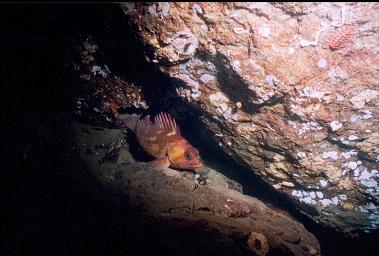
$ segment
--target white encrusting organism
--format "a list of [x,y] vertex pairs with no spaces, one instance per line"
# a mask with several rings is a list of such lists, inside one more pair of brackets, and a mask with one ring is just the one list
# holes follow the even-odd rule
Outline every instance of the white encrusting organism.
[[341,153],[341,157],[342,156],[346,159],[351,158],[349,157],[357,155],[358,151],[354,150],[349,150],[351,151],[343,152]]
[[327,60],[323,58],[319,59],[319,61],[317,62],[317,66],[320,68],[325,68],[327,65]]
[[316,194],[318,198],[322,199],[323,197],[323,193],[319,191],[317,191]]
[[325,180],[321,180],[319,181],[321,186],[324,187],[329,183]]
[[333,132],[334,131],[335,131],[342,127],[342,124],[340,122],[336,121],[332,121],[330,124],[330,126]]
[[348,138],[348,140],[353,141],[357,139],[358,139],[358,137],[354,135],[350,135]]
[[301,37],[299,37],[300,42],[300,46],[302,47],[313,46],[317,46],[319,41],[319,34],[326,29],[326,27],[324,24],[321,29],[316,33],[316,37],[314,41],[310,41],[306,40]]
[[259,35],[263,36],[261,37],[267,37],[265,38],[269,37],[269,36],[271,32],[270,28],[266,26],[261,26],[263,27],[260,27],[258,31]]
[[322,156],[325,160],[325,158],[330,158],[334,160],[338,159],[338,153],[335,151],[331,151],[327,152],[324,152]]
[[204,83],[206,84],[211,81],[215,79],[215,76],[208,74],[203,74],[202,76],[201,74],[200,80]]

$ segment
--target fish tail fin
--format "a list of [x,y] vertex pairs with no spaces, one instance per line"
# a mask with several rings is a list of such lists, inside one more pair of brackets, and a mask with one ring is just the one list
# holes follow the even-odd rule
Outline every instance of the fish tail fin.
[[141,116],[142,115],[136,114],[119,114],[118,119],[122,120],[128,128],[134,131],[136,131],[137,124]]

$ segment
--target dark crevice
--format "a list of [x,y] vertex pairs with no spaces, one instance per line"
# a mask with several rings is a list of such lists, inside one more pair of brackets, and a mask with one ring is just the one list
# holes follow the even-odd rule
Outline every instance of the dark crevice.
[[[284,194],[279,194],[259,176],[253,173],[253,172],[248,166],[243,166],[238,163],[244,163],[238,161],[231,156],[227,154],[218,146],[218,142],[214,137],[211,131],[208,131],[204,125],[193,118],[189,117],[187,124],[184,129],[186,136],[193,145],[199,150],[206,165],[218,171],[229,178],[236,181],[242,185],[244,194],[256,197],[265,202],[287,210],[296,217],[299,213],[291,207],[288,200]],[[273,159],[266,159],[271,161]]]
[[357,148],[356,147],[347,145],[338,140],[338,136],[334,135],[330,129],[329,132],[328,130],[329,135],[326,139],[329,143],[333,145],[337,145],[340,149],[347,150],[353,150],[357,151],[357,158],[361,160],[364,160],[370,163],[375,164],[376,164],[376,161],[374,159],[370,159],[366,154],[362,153],[362,151]]
[[220,86],[221,91],[225,93],[231,101],[235,103],[239,101],[241,102],[243,106],[241,110],[246,112],[250,114],[254,114],[259,112],[259,106],[251,102],[258,98],[253,91],[249,89],[245,82],[242,79],[230,66],[229,60],[226,57],[219,53],[218,52],[213,62],[216,66],[218,71],[218,83]]
[[303,118],[302,118],[297,114],[293,112],[289,109],[288,108],[289,104],[285,104],[283,105],[284,107],[284,119],[292,121],[297,121],[301,123],[305,123],[304,122]]
[[214,214],[214,211],[213,211],[207,207],[199,207],[201,208],[197,208],[196,211],[200,211],[207,212]]
[[[282,11],[288,15],[294,18],[298,19],[303,16],[306,15],[306,10],[303,11],[289,10],[289,8],[285,8],[284,6],[281,6],[286,3],[271,2],[270,4],[274,7],[281,10]],[[288,3],[291,4],[293,3]]]
[[212,62],[216,65],[218,72],[218,83],[220,86],[220,90],[223,92],[235,103],[239,101],[242,102],[242,108],[241,110],[247,112],[245,113],[254,114],[259,113],[262,107],[270,107],[278,104],[282,104],[285,99],[285,95],[279,97],[275,96],[264,102],[259,104],[253,102],[253,100],[257,100],[258,98],[254,91],[248,88],[249,87],[243,79],[232,69],[230,64],[228,58],[222,54],[218,52],[216,56],[212,57],[204,55],[203,58],[212,59]]
[[286,150],[278,148],[273,147],[266,144],[262,145],[262,148],[267,151],[274,152],[283,156],[284,156],[289,163],[297,165],[301,165],[300,164],[296,158],[295,158],[289,153]]

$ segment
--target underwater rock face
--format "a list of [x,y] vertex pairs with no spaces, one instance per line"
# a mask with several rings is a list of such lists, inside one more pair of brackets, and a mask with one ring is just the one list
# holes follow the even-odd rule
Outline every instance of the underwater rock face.
[[[287,195],[299,209],[315,221],[340,231],[364,230],[368,232],[379,227],[379,132],[379,71],[378,40],[379,20],[378,3],[293,3],[289,4],[259,3],[168,3],[166,15],[145,13],[137,4],[134,8],[121,3],[120,7],[137,27],[140,39],[153,50],[146,53],[146,58],[171,77],[183,81],[182,86],[177,88],[178,96],[196,104],[204,114],[201,121],[212,133],[224,151],[259,175],[277,190]],[[357,33],[345,33],[339,28],[346,25]],[[333,47],[329,46],[333,38]]]

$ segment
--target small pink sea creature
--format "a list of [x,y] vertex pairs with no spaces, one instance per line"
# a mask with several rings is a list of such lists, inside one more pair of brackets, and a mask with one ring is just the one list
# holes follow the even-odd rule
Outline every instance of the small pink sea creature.
[[336,30],[331,33],[327,41],[327,45],[330,49],[335,50],[340,49],[344,47],[351,41],[352,41],[357,31],[356,27],[355,27],[351,25],[343,25]]

